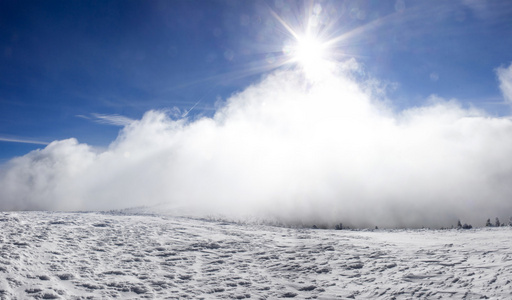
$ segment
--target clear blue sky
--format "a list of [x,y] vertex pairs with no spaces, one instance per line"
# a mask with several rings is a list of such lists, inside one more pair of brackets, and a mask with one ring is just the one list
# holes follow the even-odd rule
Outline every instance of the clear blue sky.
[[508,67],[512,61],[512,1],[316,1],[129,1],[18,1],[2,0],[0,4],[0,163],[45,145],[35,143],[75,137],[81,142],[105,148],[115,137],[126,119],[139,119],[147,110],[179,108],[182,113],[194,107],[190,114],[212,115],[218,102],[249,85],[278,66],[284,43],[290,37],[273,15],[272,11],[291,24],[300,22],[305,7],[319,2],[331,37],[350,33],[337,47],[341,59],[355,58],[364,67],[365,75],[394,84],[388,95],[398,109],[422,105],[430,95],[435,94],[447,99],[456,98],[465,105],[477,106],[496,116],[508,116],[511,111],[501,95],[495,69],[499,67]]

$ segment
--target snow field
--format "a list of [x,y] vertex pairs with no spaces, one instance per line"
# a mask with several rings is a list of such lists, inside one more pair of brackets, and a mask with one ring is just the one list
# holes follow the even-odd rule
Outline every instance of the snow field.
[[284,228],[161,216],[121,215],[90,213],[19,212],[15,213],[0,213],[0,299],[202,299],[273,299],[284,298],[307,299],[479,299],[483,298],[512,299],[512,228],[487,228],[472,230],[412,230],[342,231]]

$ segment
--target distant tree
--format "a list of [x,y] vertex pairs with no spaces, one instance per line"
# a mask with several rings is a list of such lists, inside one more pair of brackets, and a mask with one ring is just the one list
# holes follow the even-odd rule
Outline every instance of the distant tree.
[[496,217],[495,220],[495,225],[496,227],[500,227],[501,225],[501,224],[498,217]]
[[490,220],[490,219],[491,218],[487,219],[485,226],[488,227],[493,227],[493,225]]
[[462,229],[472,229],[472,225],[464,223],[466,224],[462,225]]
[[460,220],[458,220],[457,223],[457,228],[460,228],[458,229],[462,228],[462,225]]
[[512,226],[512,217],[510,217],[509,222],[509,226]]
[[343,228],[343,227],[342,223],[338,223],[340,224],[335,225],[335,230],[342,230]]

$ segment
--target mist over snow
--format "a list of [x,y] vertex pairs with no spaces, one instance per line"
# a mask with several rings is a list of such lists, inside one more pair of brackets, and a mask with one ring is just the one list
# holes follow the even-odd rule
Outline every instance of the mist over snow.
[[[459,220],[481,226],[486,218],[497,216],[506,220],[512,215],[512,122],[510,118],[493,117],[478,109],[462,107],[458,102],[433,96],[422,106],[399,111],[390,105],[393,101],[380,95],[365,82],[354,78],[341,64],[338,71],[318,81],[307,80],[298,70],[279,70],[230,98],[213,116],[192,119],[174,118],[164,111],[149,111],[140,119],[127,124],[107,150],[100,150],[72,139],[56,141],[44,148],[13,159],[2,167],[0,177],[0,210],[101,210],[158,205],[167,209],[199,215],[221,215],[234,218],[253,217],[295,224],[334,224],[340,222],[348,225],[389,227],[400,226],[452,226]],[[504,95],[510,101],[511,67],[496,70]]]

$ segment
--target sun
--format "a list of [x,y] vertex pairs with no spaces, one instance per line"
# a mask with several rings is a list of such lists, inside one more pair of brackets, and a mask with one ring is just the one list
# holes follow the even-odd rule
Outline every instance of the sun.
[[315,80],[319,80],[324,78],[329,75],[331,69],[332,63],[329,50],[328,43],[324,42],[313,34],[308,34],[300,35],[296,34],[294,38],[293,42],[283,50],[289,58],[289,63],[297,65],[302,72],[310,79]]
[[293,59],[304,67],[311,67],[319,63],[326,59],[326,49],[325,45],[321,43],[318,39],[310,35],[306,35],[302,37],[298,37],[292,53]]
[[351,36],[357,35],[359,31],[353,30],[341,32],[338,27],[338,19],[332,18],[329,14],[330,10],[323,8],[321,3],[314,3],[311,1],[303,1],[304,7],[295,12],[285,12],[281,15],[271,9],[270,12],[275,19],[282,27],[278,31],[277,37],[281,38],[282,54],[276,56],[280,57],[276,66],[291,65],[296,70],[300,72],[308,79],[315,82],[327,80],[341,70],[343,61],[347,58],[354,55],[346,53],[344,49],[348,46],[348,42]]
[[283,53],[287,59],[287,63],[295,65],[309,78],[315,80],[322,79],[329,75],[334,61],[332,58],[332,46],[333,42],[330,40],[325,40],[320,37],[326,36],[325,32],[322,32],[321,28],[317,28],[311,18],[306,18],[304,23],[305,25],[298,28],[294,28],[275,13],[273,13],[274,17],[282,24],[288,34],[289,39],[285,40],[283,49]]

